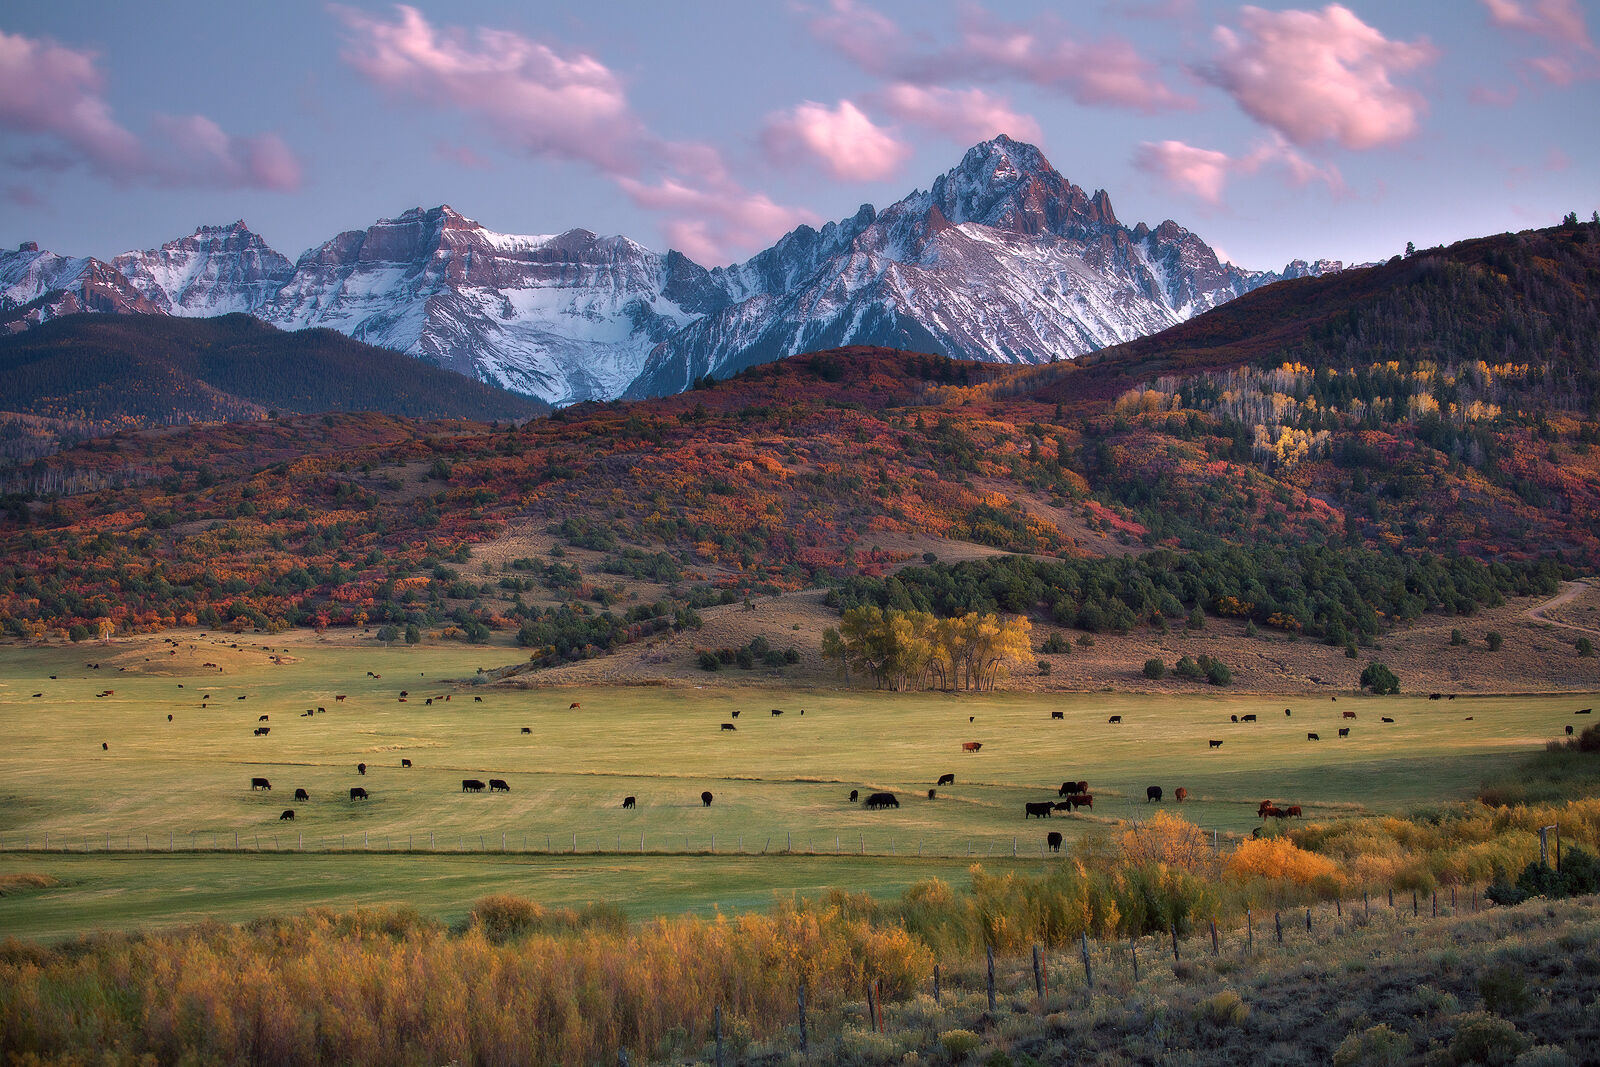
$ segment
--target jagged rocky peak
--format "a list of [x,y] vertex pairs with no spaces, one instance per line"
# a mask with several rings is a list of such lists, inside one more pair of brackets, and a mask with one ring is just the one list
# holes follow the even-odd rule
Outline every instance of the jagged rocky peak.
[[1091,196],[1062,176],[1036,146],[1002,135],[972,147],[957,167],[935,180],[928,198],[950,224],[972,222],[1031,236],[1049,233],[1064,235],[1088,227],[1114,227],[1119,225],[1104,189]]
[[170,241],[153,250],[125,252],[110,261],[145,298],[166,313],[193,317],[253,311],[270,298],[290,275],[294,265],[240,220],[228,225],[201,225],[191,235]]

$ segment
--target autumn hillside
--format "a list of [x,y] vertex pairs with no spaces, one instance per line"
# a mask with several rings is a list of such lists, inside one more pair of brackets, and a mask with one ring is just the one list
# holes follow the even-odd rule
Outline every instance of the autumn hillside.
[[[1080,626],[1157,627],[1172,613],[1242,614],[1264,625],[1363,642],[1388,621],[1426,611],[1469,613],[1509,593],[1551,588],[1555,573],[1600,562],[1599,232],[1585,224],[1432,249],[1387,266],[1270,286],[1169,332],[1077,363],[1014,369],[862,347],[798,356],[658,401],[580,406],[516,426],[336,414],[122,433],[37,462],[12,488],[0,533],[0,612],[13,635],[175,626],[395,625],[477,640],[518,638],[542,664],[595,655],[668,628],[694,627],[704,607],[825,583],[860,601],[987,605],[997,583],[1023,583],[1005,606]],[[905,570],[901,595],[871,582],[921,558],[972,556],[971,545],[1071,566],[1021,577],[982,564]]]

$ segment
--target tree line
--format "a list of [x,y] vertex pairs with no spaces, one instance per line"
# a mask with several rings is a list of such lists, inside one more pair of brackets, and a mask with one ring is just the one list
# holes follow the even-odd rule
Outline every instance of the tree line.
[[825,659],[840,664],[848,677],[850,669],[872,677],[876,687],[902,691],[927,688],[946,690],[992,690],[1014,664],[1027,662],[1031,653],[1031,625],[1026,618],[974,612],[945,619],[924,611],[884,610],[875,605],[862,605],[845,610],[839,627],[824,630],[822,650]]

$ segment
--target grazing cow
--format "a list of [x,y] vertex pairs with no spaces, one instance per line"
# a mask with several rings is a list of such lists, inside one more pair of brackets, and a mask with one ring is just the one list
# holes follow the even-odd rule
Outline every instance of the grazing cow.
[[1438,700],[1442,699],[1442,694],[1437,692],[1433,692],[1428,695],[1427,699],[1431,701]]
[[310,717],[315,713],[309,709],[302,713],[300,717]]
[[1188,792],[1186,787],[1178,787],[1175,792],[1175,800],[1180,803],[1188,799]]
[[569,704],[569,710],[580,709],[581,707],[581,702],[573,702]]
[[771,709],[771,716],[781,716],[784,712],[780,709]]
[[1469,716],[1465,717],[1464,721],[1473,721],[1474,717],[1472,716]]
[[945,773],[940,776],[936,782],[936,785],[954,784],[955,780],[955,777],[953,773]]
[[240,700],[244,700],[248,697],[245,695],[240,695],[235,699]]
[[483,698],[480,696],[474,696],[474,702],[483,702]]
[[425,706],[431,706],[433,703],[433,698],[427,698],[425,702]]
[[1056,802],[1051,805],[1053,811],[1070,811],[1072,807],[1070,799]]
[[520,728],[520,734],[531,734],[531,728],[525,726]]
[[740,710],[734,710],[730,713],[732,718],[738,718],[740,715]]
[[352,801],[357,799],[364,800],[369,799],[368,792],[362,787],[352,787],[350,790],[350,798]]
[[1113,715],[1108,718],[1108,724],[1120,724],[1122,721],[1122,715]]
[[269,721],[269,715],[262,715],[258,717],[258,722],[265,722]]
[[481,792],[485,787],[485,783],[477,779],[462,779],[462,791],[473,792]]
[[294,799],[298,802],[309,802],[309,796],[305,788],[298,788],[295,790]]
[[936,789],[930,788],[927,792],[928,799],[932,800],[936,798]]
[[879,792],[868,795],[864,806],[869,810],[891,807],[898,808],[899,804],[895,795],[891,792]]
[[859,791],[856,789],[851,789],[849,796],[849,801],[853,803],[857,802],[859,797]]
[[358,774],[365,775],[366,771],[366,765],[364,762],[357,765]]
[[1584,708],[1576,711],[1575,714],[1578,715],[1587,715],[1592,713],[1592,708]]
[[969,724],[975,722],[975,716],[973,716],[969,715]]
[[1452,700],[1456,699],[1456,694],[1447,694],[1446,700]]
[[490,793],[498,791],[505,792],[510,792],[509,784],[505,780],[492,778],[489,782],[489,789]]
[[1239,722],[1239,718],[1237,714],[1230,716],[1230,721],[1234,723]]
[[412,764],[411,760],[407,758],[401,758],[401,768],[411,768]]
[[1058,711],[1053,711],[1051,714],[1051,720],[1064,720],[1064,712]]
[[1349,738],[1349,727],[1342,727],[1338,729],[1338,738]]
[[1288,708],[1285,708],[1284,711],[1286,717],[1292,717],[1292,710]]
[[1052,831],[1047,834],[1047,843],[1048,847],[1051,852],[1059,853],[1061,848],[1062,840],[1062,836],[1060,832]]
[[1074,810],[1080,807],[1087,807],[1092,809],[1093,803],[1093,795],[1083,792],[1069,794],[1065,799],[1054,804],[1054,810]]
[[43,694],[42,692],[40,693],[36,693],[32,694],[32,698],[42,698]]
[[322,706],[319,706],[314,710],[318,713],[325,713],[326,709]]
[[1302,817],[1302,810],[1300,806],[1296,805],[1292,805],[1285,810],[1284,817]]
[[1221,748],[1223,741],[1222,740],[1208,739],[1208,748],[1213,749]]
[[1270,804],[1267,804],[1258,810],[1258,818],[1286,818],[1288,813],[1284,810]]
[[1029,817],[1050,818],[1054,806],[1053,802],[1025,802],[1025,818]]
[[167,721],[172,723],[173,719],[173,715],[169,713],[167,716]]
[[720,729],[724,731],[732,731],[736,730],[736,725],[732,723],[720,723]]
[[295,813],[293,809],[285,809],[279,816],[280,821],[293,821],[295,817]]
[[971,741],[963,742],[963,751],[973,753],[978,752],[982,746],[982,742]]
[[1381,717],[1381,722],[1391,724],[1395,722],[1395,719],[1391,717]]
[[405,690],[399,691],[399,697],[404,698],[409,696],[409,692]]
[[271,790],[270,782],[267,778],[261,777],[253,777],[251,781],[251,791],[259,789],[269,791]]
[[255,736],[267,736],[270,732],[270,727],[256,727],[253,732]]
[[1320,740],[1319,735],[1314,732],[1308,732],[1307,737],[1308,741],[1315,741]]
[[[334,696],[337,702],[342,702],[347,699],[347,695],[342,694]],[[318,708],[319,712],[324,709]]]
[[1342,719],[1353,720],[1357,718],[1357,713],[1353,711],[1346,711],[1342,713]]
[[1258,807],[1258,817],[1264,817],[1268,812],[1274,808],[1274,803],[1270,800],[1262,800]]
[[625,809],[634,809],[636,806],[636,798],[630,795],[625,797],[621,806]]
[[710,791],[702,791],[701,798],[703,807],[708,807],[712,804],[714,797]]
[[1241,720],[1243,722],[1257,722],[1257,715],[1253,713],[1242,715]]
[[1147,803],[1153,801],[1158,802],[1162,801],[1163,795],[1162,787],[1152,785],[1147,788]]

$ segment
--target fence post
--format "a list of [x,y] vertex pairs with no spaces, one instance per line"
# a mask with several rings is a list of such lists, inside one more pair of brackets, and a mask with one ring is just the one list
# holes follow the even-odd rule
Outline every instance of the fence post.
[[1017,858],[1017,837],[1014,835],[1012,844],[1013,858]]
[[1363,900],[1366,916],[1370,919],[1370,899],[1368,891],[1364,887],[1363,892]]
[[942,1005],[941,986],[941,974],[940,965],[935,963],[933,967],[933,993],[936,1005]]
[[716,1067],[723,1067],[722,1009],[720,1004],[715,1007],[714,1018],[715,1042],[715,1061]]
[[989,1011],[994,1012],[996,1000],[995,991],[994,962],[993,945],[987,945],[986,949],[987,965],[987,995]]
[[[1085,974],[1086,988],[1093,990],[1093,978],[1086,931],[1082,931],[1080,935],[1080,946]],[[1135,978],[1137,978],[1137,965],[1135,961]]]
[[618,1063],[619,1067],[631,1067],[626,1048],[620,1048],[618,1051]]
[[1034,944],[1032,948],[1033,965],[1036,993],[1036,998],[1042,1001],[1044,997],[1042,964],[1039,944]]
[[872,982],[873,994],[873,1001],[875,1009],[877,1031],[882,1034],[884,1030],[883,1014],[880,979],[874,978]]
[[1451,890],[1451,908],[1453,913],[1456,909],[1457,905],[1457,897],[1456,886],[1452,883]]
[[1214,956],[1219,955],[1219,941],[1217,925],[1214,918],[1210,920],[1210,933]]
[[786,853],[792,853],[792,832],[786,831]]
[[1308,906],[1305,913],[1305,921],[1308,934],[1312,929],[1312,925],[1311,910]]
[[1394,906],[1393,887],[1391,886],[1388,890],[1388,903],[1392,910]]
[[1438,916],[1438,897],[1437,890],[1432,891],[1432,917],[1437,918]]
[[1283,941],[1283,936],[1281,918],[1281,912],[1275,911],[1275,917],[1276,939],[1280,945]]
[[1170,926],[1173,954],[1175,963],[1179,962],[1180,958],[1178,936],[1175,922]]
[[1251,909],[1247,907],[1246,913],[1247,925],[1247,948],[1253,948],[1253,915]]
[[[1137,936],[1130,933],[1130,951],[1134,981],[1136,984],[1139,978],[1138,969],[1137,946]],[[1087,973],[1087,953],[1085,957]]]
[[1339,897],[1335,897],[1336,911],[1336,917],[1342,919],[1342,903]]
[[1413,892],[1413,914],[1415,918],[1419,913],[1418,891],[1414,889]]
[[799,983],[798,992],[799,1048],[803,1055],[808,1049],[808,1034],[805,996],[806,988],[804,980]]

